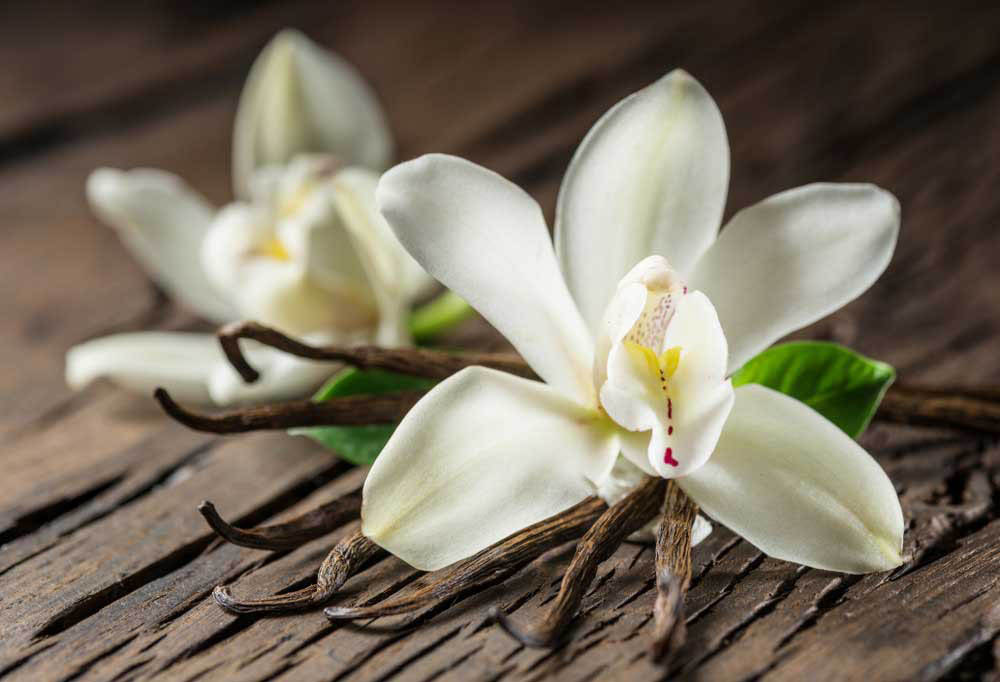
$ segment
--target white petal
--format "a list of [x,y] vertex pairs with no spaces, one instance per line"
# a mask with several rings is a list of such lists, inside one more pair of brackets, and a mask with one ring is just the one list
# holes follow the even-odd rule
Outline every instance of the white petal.
[[379,345],[396,346],[412,344],[408,324],[411,305],[416,299],[429,293],[436,283],[403,247],[379,211],[375,199],[379,175],[364,169],[355,167],[342,170],[333,181],[333,200],[347,229],[352,237],[371,284],[372,292],[379,309],[379,324],[375,339]]
[[780,193],[735,215],[697,265],[689,284],[706,293],[715,305],[730,345],[730,373],[776,340],[835,311],[865,291],[885,271],[894,250],[900,222],[899,204],[891,194],[874,186],[861,184],[814,184]]
[[153,169],[137,169],[125,172],[108,168],[101,168],[91,173],[87,181],[86,193],[92,209],[102,221],[115,228],[123,242],[151,276],[173,296],[198,313],[214,322],[228,322],[238,316],[232,305],[220,295],[201,269],[198,256],[202,241],[214,214],[214,208],[202,197],[189,188],[181,179],[169,173]]
[[597,333],[595,344],[593,372],[594,385],[599,391],[607,379],[608,361],[610,351],[624,339],[646,308],[650,295],[645,285],[638,282],[632,282],[620,287],[615,293],[604,314],[601,326]]
[[[208,390],[213,403],[222,406],[245,404],[260,404],[277,401],[306,398],[311,394],[341,366],[336,363],[326,363],[303,360],[279,351],[248,342],[243,342],[245,355],[252,366],[260,372],[259,380],[247,384],[227,362],[219,362],[208,377]],[[313,343],[317,342],[317,337],[306,339]],[[329,343],[329,339],[322,340]]]
[[300,153],[329,152],[346,164],[356,164],[378,169],[387,167],[392,153],[392,140],[383,114],[374,93],[355,68],[339,57],[321,48],[297,31],[283,30],[271,41],[254,63],[241,96],[234,129],[233,150],[234,185],[238,196],[248,197],[251,176],[257,168],[271,164],[284,164]]
[[593,343],[559,271],[540,207],[523,190],[491,171],[456,157],[434,154],[396,166],[382,176],[377,192],[379,207],[404,246],[429,273],[475,308],[515,346],[531,367],[549,384],[589,404],[595,399],[591,374]]
[[584,410],[544,384],[473,366],[440,383],[408,413],[376,461],[365,482],[362,514],[364,534],[419,570],[434,570],[469,556],[516,531],[555,514],[590,496],[612,467],[618,448],[616,430],[595,412]]
[[140,332],[113,335],[89,341],[71,348],[67,353],[65,373],[67,384],[74,389],[80,389],[95,380],[104,378],[127,390],[149,397],[156,387],[165,387],[179,401],[210,404],[207,382],[209,375],[220,363],[227,364],[217,340],[213,335],[171,332]]
[[647,448],[649,466],[660,475],[669,478],[687,475],[704,464],[713,452],[733,403],[733,390],[730,381],[725,380],[726,358],[726,340],[712,305],[701,292],[690,292],[679,299],[660,348],[652,350],[657,354],[666,349],[679,348],[680,354],[675,373],[666,380],[651,370],[644,357],[638,357],[622,342],[614,346],[609,357],[608,380],[601,389],[601,402],[610,417],[627,430],[652,432]]
[[715,453],[704,467],[677,481],[702,510],[771,556],[818,568],[853,573],[884,571],[899,565],[903,536],[903,515],[893,485],[875,460],[837,427],[799,401],[762,386],[748,385],[736,389],[736,402]]
[[370,272],[391,289],[392,293],[408,302],[428,294],[435,286],[434,280],[405,249],[379,211],[376,199],[376,190],[381,175],[359,167],[351,167],[343,170],[336,175],[333,184],[336,190],[335,201],[347,226],[359,243],[359,252],[370,261]]
[[691,535],[691,543],[692,547],[696,546],[709,537],[713,531],[713,527],[710,521],[699,513],[695,518],[692,528]]
[[715,239],[725,204],[729,171],[729,147],[721,114],[709,94],[691,76],[682,71],[675,71],[616,105],[596,123],[577,150],[562,185],[557,206],[556,247],[569,287],[587,323],[595,334],[603,312],[620,279],[639,260],[651,254],[664,255],[682,276],[687,276],[696,261]]
[[151,396],[155,388],[164,386],[179,402],[223,406],[269,402],[306,397],[336,371],[337,364],[305,361],[269,348],[245,342],[247,359],[262,374],[257,382],[246,384],[227,361],[214,335],[177,332],[139,332],[114,335],[89,341],[72,348],[67,352],[65,373],[67,384],[77,390],[98,379],[107,379],[121,388],[143,396]]

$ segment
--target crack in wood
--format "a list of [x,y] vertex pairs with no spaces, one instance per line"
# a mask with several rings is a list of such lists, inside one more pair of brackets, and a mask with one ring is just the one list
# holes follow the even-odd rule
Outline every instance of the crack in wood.
[[57,642],[50,642],[42,645],[34,649],[25,655],[16,659],[0,668],[0,678],[7,677],[12,674],[35,658],[49,649],[57,645]]
[[451,664],[441,668],[423,679],[419,682],[433,682],[448,672],[460,668],[464,663],[482,650],[484,646],[479,646],[470,650],[458,658]]
[[689,626],[693,624],[707,614],[711,612],[712,608],[732,592],[735,587],[744,579],[754,571],[767,558],[764,554],[759,552],[746,562],[732,578],[727,585],[722,588],[713,599],[695,611],[691,612],[687,617],[686,621]]
[[62,678],[62,682],[71,682],[84,676],[98,663],[103,660],[112,656],[119,651],[124,648],[138,637],[138,632],[130,637],[85,661],[74,671],[67,676]]
[[[36,509],[24,512],[14,518],[0,534],[0,548],[17,539],[33,533],[45,525],[83,506],[119,484],[127,477],[125,472],[98,481],[75,496],[56,500]],[[12,567],[9,566],[0,571],[0,575]]]
[[685,669],[692,669],[706,663],[712,658],[720,654],[740,638],[741,634],[757,622],[775,611],[779,604],[790,596],[802,575],[811,569],[800,566],[793,576],[781,582],[772,593],[747,613],[745,618],[723,634],[718,640],[718,645],[704,653],[691,658]]
[[[158,560],[91,595],[85,597],[56,614],[37,630],[33,637],[36,641],[56,635],[84,620],[114,602],[147,584],[182,568],[199,556],[214,540],[214,536],[207,531],[204,536],[180,547]],[[297,503],[303,496],[340,476],[347,467],[341,461],[334,464],[314,474],[310,478],[291,487],[243,517],[246,522],[257,523]],[[201,456],[202,452],[197,450],[191,457]],[[153,490],[156,486],[150,486],[147,491]]]

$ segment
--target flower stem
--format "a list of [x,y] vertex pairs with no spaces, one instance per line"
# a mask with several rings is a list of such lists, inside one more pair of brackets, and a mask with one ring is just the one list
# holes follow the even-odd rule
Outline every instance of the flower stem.
[[410,331],[416,343],[421,344],[428,342],[434,337],[470,317],[474,311],[464,300],[451,291],[447,291],[412,312],[409,323]]

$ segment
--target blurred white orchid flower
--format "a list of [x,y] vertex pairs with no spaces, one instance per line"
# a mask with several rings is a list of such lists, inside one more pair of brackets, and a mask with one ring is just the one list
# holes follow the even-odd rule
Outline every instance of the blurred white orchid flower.
[[[156,169],[94,170],[87,182],[87,197],[95,213],[113,228],[148,272],[172,296],[213,323],[252,319],[316,343],[377,343],[390,346],[409,344],[408,317],[413,300],[427,293],[433,282],[403,249],[375,207],[374,195],[380,169],[388,162],[392,144],[382,114],[370,90],[350,66],[294,31],[284,31],[272,41],[254,64],[241,98],[234,135],[234,182],[240,200],[218,210],[176,176]],[[182,400],[220,405],[302,397],[331,374],[331,365],[297,359],[275,350],[248,344],[262,378],[248,385],[228,365],[213,336],[205,334],[142,332],[100,338],[69,349],[66,362],[66,380],[75,389],[103,377],[134,391],[148,394],[157,386],[164,386]]]
[[[151,169],[94,171],[87,184],[88,197],[98,216],[116,228],[149,272],[175,297],[214,323],[252,319],[316,343],[406,345],[411,342],[407,325],[411,302],[428,291],[433,282],[403,249],[375,208],[374,195],[378,174],[362,168],[337,169],[331,157],[304,156],[281,168],[263,168],[256,173],[250,202],[235,202],[214,213],[205,200],[171,174]],[[247,385],[229,365],[212,335],[175,332],[136,332],[95,339],[72,348],[67,355],[66,378],[75,389],[103,376],[128,389],[147,394],[161,385],[183,400],[221,405],[304,396],[331,374],[331,364],[306,361],[251,343],[251,359],[261,371],[261,380]]]
[[624,468],[674,478],[700,508],[772,556],[820,568],[857,573],[890,569],[901,562],[903,519],[895,489],[876,461],[842,431],[804,404],[763,386],[732,387],[726,376],[773,341],[839,308],[868,288],[888,265],[898,233],[899,211],[895,197],[871,185],[817,184],[785,192],[738,213],[717,238],[728,182],[729,148],[721,115],[708,93],[686,73],[676,71],[613,107],[588,134],[571,162],[559,195],[554,250],[540,208],[526,193],[497,174],[455,157],[431,155],[398,166],[384,174],[377,191],[378,205],[402,243],[425,269],[466,300],[508,338],[545,384],[478,367],[465,369],[432,389],[404,419],[373,466],[364,486],[363,530],[369,538],[419,569],[440,569],[597,492],[610,501],[621,495]]

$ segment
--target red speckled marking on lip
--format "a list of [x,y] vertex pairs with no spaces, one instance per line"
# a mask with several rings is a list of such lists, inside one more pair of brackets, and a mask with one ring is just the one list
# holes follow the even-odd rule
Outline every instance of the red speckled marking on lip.
[[667,430],[668,435],[672,435],[674,429],[672,425],[668,427],[668,432]]
[[677,467],[680,463],[675,459],[673,457],[672,452],[672,448],[667,447],[664,454],[664,462],[670,466]]
[[672,401],[669,397],[667,403],[668,410],[668,414],[667,412],[668,419],[672,419]]

